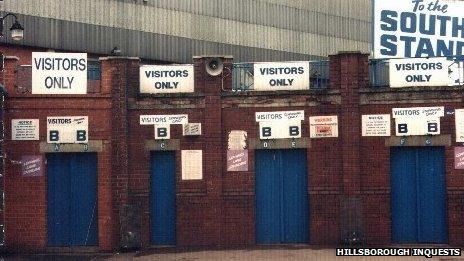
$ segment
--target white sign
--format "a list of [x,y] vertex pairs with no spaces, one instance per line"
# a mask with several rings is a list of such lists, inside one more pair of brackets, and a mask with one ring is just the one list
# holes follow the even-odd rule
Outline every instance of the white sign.
[[456,135],[456,142],[464,142],[464,109],[456,109],[455,112],[455,117]]
[[229,132],[228,139],[228,150],[244,150],[247,146],[246,142],[247,140],[247,132],[242,130],[233,130]]
[[201,135],[202,130],[201,127],[201,123],[188,123],[183,125],[183,136],[197,136]]
[[444,117],[444,107],[415,107],[413,108],[394,108],[392,111],[395,122],[396,136],[428,135],[440,135],[440,117]]
[[413,119],[426,117],[430,118],[443,117],[444,115],[444,107],[414,107],[410,108],[392,108],[393,118],[406,118]]
[[401,136],[424,135],[440,135],[440,118],[423,118],[415,119],[399,118],[395,120],[396,130],[396,136]]
[[182,114],[180,115],[140,115],[140,125],[145,125],[164,124],[187,124],[188,122],[188,115],[186,114]]
[[163,65],[146,65],[140,67],[139,75],[140,79],[140,93],[189,93],[194,92],[194,65],[171,65],[167,66]]
[[202,178],[202,150],[182,150],[181,153],[182,175],[182,180],[201,180]]
[[47,117],[47,143],[88,143],[88,116],[62,116],[58,117]]
[[256,122],[262,122],[277,121],[296,120],[303,121],[304,119],[304,112],[305,111],[302,110],[298,111],[286,111],[266,112],[256,112],[255,117],[256,115]]
[[254,91],[268,91],[291,90],[305,90],[310,89],[309,62],[279,62],[275,63],[254,63]]
[[290,121],[279,121],[259,122],[260,135],[260,139],[278,139],[297,138],[301,138],[301,120],[292,120]]
[[390,136],[391,134],[391,124],[390,115],[388,114],[379,114],[375,115],[362,115],[362,136]]
[[169,124],[161,125],[157,125],[159,124],[155,125],[155,140],[161,140],[170,139],[170,126]]
[[87,94],[87,53],[66,53],[44,52],[32,52],[32,94]]
[[390,87],[394,88],[399,87],[426,86],[446,86],[454,84],[454,80],[450,80],[448,71],[451,61],[449,61],[445,58],[432,58],[428,59],[424,58],[413,58],[411,59],[391,59],[389,68],[390,72],[389,74],[390,80]]
[[310,129],[310,138],[319,138],[334,137],[338,137],[338,116],[316,116],[312,117],[309,117]]
[[464,2],[458,1],[428,0],[374,0],[373,17],[374,32],[373,37],[373,50],[375,58],[382,58],[395,57],[399,58],[412,57],[431,57],[460,56],[464,54],[463,42],[464,34],[462,27],[462,20],[464,17]]
[[12,140],[39,140],[39,119],[12,119],[11,123],[12,129]]

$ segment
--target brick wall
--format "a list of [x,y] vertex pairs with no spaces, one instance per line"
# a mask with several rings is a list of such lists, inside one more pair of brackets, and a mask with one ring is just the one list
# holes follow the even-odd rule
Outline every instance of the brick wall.
[[[222,90],[230,90],[232,78],[227,69],[224,75],[213,77],[205,73],[205,57],[195,57],[195,93],[164,95],[146,95],[138,93],[138,59],[115,57],[102,59],[102,76],[100,92],[84,96],[48,97],[19,93],[13,88],[14,64],[23,62],[9,58],[3,78],[10,94],[6,107],[6,147],[7,157],[5,184],[6,204],[5,215],[7,248],[11,250],[44,250],[46,246],[46,176],[38,178],[22,178],[19,173],[19,166],[13,162],[25,154],[39,154],[38,142],[11,142],[10,123],[12,118],[37,118],[41,119],[40,142],[46,139],[46,117],[53,115],[89,115],[90,140],[103,140],[103,149],[98,154],[98,199],[99,251],[107,251],[119,248],[121,235],[130,226],[120,218],[123,205],[138,205],[136,216],[140,217],[140,231],[142,246],[150,246],[150,186],[150,152],[145,149],[146,141],[154,139],[154,127],[139,124],[139,115],[172,114],[188,114],[190,122],[202,122],[203,134],[198,137],[183,137],[180,125],[171,125],[171,138],[180,140],[180,148],[176,152],[177,242],[178,246],[226,246],[255,244],[255,196],[254,149],[249,150],[249,172],[227,172],[225,164],[228,134],[231,130],[245,130],[248,134],[248,140],[259,138],[255,111],[305,110],[305,119],[302,123],[302,137],[309,137],[308,116],[339,115],[339,138],[312,139],[307,150],[310,243],[314,245],[338,245],[343,228],[342,205],[348,200],[355,199],[361,201],[363,231],[367,244],[386,245],[391,243],[389,147],[385,146],[385,137],[361,137],[361,114],[389,114],[394,107],[440,106],[462,108],[462,90],[448,87],[444,92],[441,88],[401,90],[379,89],[368,88],[368,60],[366,55],[355,53],[342,53],[330,57],[330,89],[326,91],[308,91],[264,93],[243,92],[237,93]],[[449,241],[451,245],[463,245],[464,239],[461,217],[464,213],[464,175],[453,168],[454,116],[444,116],[441,122],[442,134],[452,134],[452,146],[446,148],[446,168]],[[203,150],[203,179],[196,181],[182,181],[180,152],[183,148]],[[232,59],[224,57],[225,67],[231,68]],[[21,50],[21,59],[28,59],[27,51]]]

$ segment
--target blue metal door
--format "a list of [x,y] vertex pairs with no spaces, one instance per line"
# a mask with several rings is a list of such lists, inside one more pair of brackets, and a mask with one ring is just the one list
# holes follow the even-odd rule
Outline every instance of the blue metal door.
[[444,147],[396,147],[391,149],[390,163],[391,173],[392,236],[393,243],[447,243],[446,207],[445,188]]
[[164,246],[171,246],[176,245],[176,200],[175,177],[175,153],[171,151],[158,151],[151,154],[151,191],[150,195],[151,207],[150,211],[151,221],[151,242],[153,245]]
[[48,246],[90,246],[98,244],[98,233],[97,218],[98,214],[97,203],[97,155],[90,153],[58,153],[54,154],[47,154],[47,200]]
[[307,243],[309,240],[309,219],[307,185],[306,150],[260,150],[256,152],[255,160],[256,164],[256,191],[255,195],[256,205],[256,240],[258,244],[302,243]]

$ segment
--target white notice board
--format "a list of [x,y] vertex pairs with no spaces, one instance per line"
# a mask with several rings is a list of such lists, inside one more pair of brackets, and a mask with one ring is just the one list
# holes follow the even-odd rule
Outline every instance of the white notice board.
[[182,175],[182,180],[201,180],[202,178],[202,150],[182,150],[181,153]]

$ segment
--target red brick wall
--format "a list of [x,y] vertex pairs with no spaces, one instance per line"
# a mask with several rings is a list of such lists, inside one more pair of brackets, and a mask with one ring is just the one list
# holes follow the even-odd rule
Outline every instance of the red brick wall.
[[[198,137],[183,137],[180,125],[171,125],[171,139],[180,139],[180,149],[203,149],[203,179],[198,181],[181,181],[181,152],[176,150],[177,242],[179,246],[205,245],[255,245],[254,150],[249,150],[249,172],[226,172],[227,141],[229,130],[247,130],[248,140],[258,138],[258,125],[255,121],[255,111],[305,110],[305,119],[302,123],[302,137],[309,137],[308,116],[339,115],[339,138],[313,139],[307,152],[310,235],[310,243],[316,245],[336,245],[340,242],[342,201],[353,198],[361,199],[363,229],[367,244],[391,244],[389,150],[383,137],[361,137],[361,114],[390,114],[393,107],[431,106],[462,107],[462,100],[434,99],[420,103],[419,99],[428,99],[430,91],[415,92],[419,100],[400,98],[396,90],[383,90],[391,101],[370,102],[376,91],[362,94],[366,101],[359,97],[368,86],[368,56],[357,53],[344,53],[330,57],[331,86],[328,92],[233,93],[221,91],[231,89],[231,74],[211,78],[204,72],[205,58],[195,58],[195,94],[138,95],[138,60],[122,58],[103,59],[102,64],[101,92],[85,96],[49,97],[16,93],[12,86],[14,61],[8,61],[4,77],[10,95],[6,107],[6,151],[11,160],[17,160],[22,154],[38,154],[38,142],[11,142],[11,118],[39,118],[41,122],[40,132],[42,142],[46,137],[46,117],[52,115],[89,115],[90,140],[103,140],[103,151],[98,154],[99,249],[105,251],[119,247],[121,228],[120,212],[124,204],[140,205],[141,237],[143,247],[150,244],[150,219],[149,215],[150,153],[145,148],[145,141],[154,139],[154,127],[139,124],[139,115],[170,114],[188,114],[190,122],[202,122],[202,135]],[[43,250],[46,245],[46,177],[34,178],[21,178],[17,164],[7,160],[5,183],[6,204],[5,215],[7,247],[12,250]],[[445,115],[441,122],[442,134],[452,134],[453,146],[446,148],[446,176],[447,180],[449,241],[451,245],[463,245],[464,231],[462,227],[464,183],[463,173],[453,169],[454,117]],[[14,48],[22,59],[27,59],[28,49]],[[225,59],[225,64],[229,69],[233,60]]]

